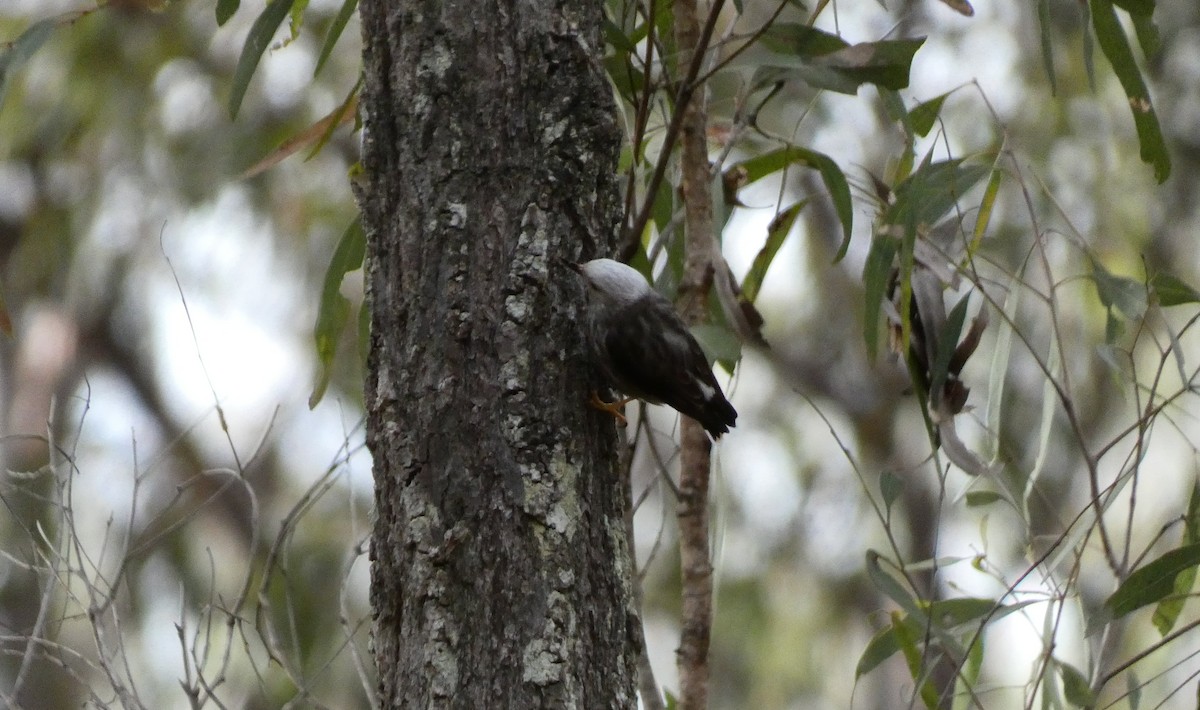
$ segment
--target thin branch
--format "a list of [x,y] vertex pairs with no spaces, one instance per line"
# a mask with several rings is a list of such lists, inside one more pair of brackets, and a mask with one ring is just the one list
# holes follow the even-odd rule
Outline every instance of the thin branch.
[[[646,190],[642,208],[631,224],[627,222],[627,226],[618,246],[618,259],[627,263],[636,252],[641,236],[652,214],[656,195],[665,176],[666,170],[683,125],[685,113],[684,107],[689,106],[696,91],[702,84],[696,81],[704,62],[716,22],[724,5],[724,0],[714,0],[706,22],[698,38],[694,34],[689,47],[679,46],[682,57],[690,57],[687,74],[680,83],[676,94],[673,113],[665,135],[656,167]],[[692,10],[688,17],[695,21],[695,2],[688,2]],[[676,5],[676,27],[680,26],[680,7]]]

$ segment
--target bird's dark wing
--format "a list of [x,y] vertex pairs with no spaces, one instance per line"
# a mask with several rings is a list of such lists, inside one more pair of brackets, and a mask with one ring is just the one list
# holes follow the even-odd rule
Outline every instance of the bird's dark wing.
[[604,324],[603,345],[611,374],[618,388],[627,394],[651,401],[664,403],[699,422],[715,439],[735,425],[737,413],[724,396],[701,348],[667,300],[653,293],[610,315]]

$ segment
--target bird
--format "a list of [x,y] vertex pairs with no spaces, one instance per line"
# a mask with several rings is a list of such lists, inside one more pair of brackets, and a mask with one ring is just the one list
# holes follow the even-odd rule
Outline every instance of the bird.
[[603,402],[593,391],[592,404],[623,419],[618,408],[635,398],[654,404],[665,404],[698,422],[715,440],[735,426],[737,412],[726,398],[701,347],[667,299],[654,290],[636,269],[612,259],[601,258],[569,266],[579,274],[587,287],[589,339],[598,365],[615,389],[627,396],[624,400],[612,403]]

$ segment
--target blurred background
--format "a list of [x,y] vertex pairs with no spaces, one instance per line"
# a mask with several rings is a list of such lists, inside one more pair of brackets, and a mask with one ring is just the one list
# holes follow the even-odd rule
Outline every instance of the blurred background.
[[[833,156],[856,188],[854,233],[847,258],[833,265],[841,230],[819,182],[800,172],[746,187],[722,237],[725,256],[739,278],[749,269],[781,204],[813,194],[767,275],[758,302],[770,351],[749,350],[726,385],[741,418],[716,451],[717,611],[713,650],[713,708],[896,708],[922,703],[901,653],[857,674],[862,654],[896,608],[870,579],[867,550],[909,567],[930,598],[975,597],[1026,605],[987,625],[975,703],[988,708],[1029,707],[1070,694],[1047,657],[1093,678],[1159,642],[1147,611],[1085,639],[1085,621],[1115,587],[1112,558],[1128,569],[1179,544],[1197,471],[1194,302],[1162,309],[1134,287],[1156,272],[1200,285],[1195,241],[1200,234],[1200,7],[1192,0],[1158,0],[1161,51],[1143,64],[1174,165],[1170,180],[1159,186],[1139,153],[1126,96],[1089,39],[1084,5],[1049,1],[1027,4],[979,3],[969,18],[938,2],[842,3],[823,13],[817,25],[852,42],[927,35],[902,96],[910,106],[948,92],[938,128],[916,148],[944,159],[1000,148],[1001,188],[974,269],[953,294],[990,313],[982,344],[963,370],[969,408],[954,419],[965,444],[997,473],[971,478],[933,452],[907,373],[895,358],[868,359],[863,343],[861,276],[878,201],[869,175],[887,176],[904,150],[905,137],[870,86],[851,96],[790,86],[757,117],[762,129]],[[361,371],[354,334],[345,334],[324,399],[311,411],[307,403],[319,370],[312,338],[323,278],[336,244],[357,213],[348,183],[360,136],[344,125],[312,159],[297,155],[250,179],[242,173],[343,103],[354,88],[360,65],[356,18],[316,78],[317,57],[341,0],[311,0],[295,37],[285,28],[264,56],[236,120],[225,110],[234,68],[258,8],[247,5],[218,29],[211,4],[124,2],[62,20],[20,71],[7,75],[0,113],[0,286],[14,334],[0,338],[0,415],[5,472],[0,479],[0,703],[31,708],[99,706],[183,707],[210,691],[227,707],[369,707],[374,675],[369,659],[366,555],[372,495],[369,455],[362,446]],[[670,690],[678,631],[678,564],[670,487],[677,423],[669,410],[654,409],[638,420],[633,492],[651,658],[660,682]],[[1200,637],[1185,633],[1112,683],[1100,706],[1194,707],[1200,669]],[[60,0],[6,0],[0,6],[0,43],[14,40],[35,20],[81,10]],[[739,85],[719,76],[709,95],[714,133],[734,121]],[[1106,512],[1107,541],[1086,518],[1092,479],[1118,490]],[[769,16],[775,4],[749,2],[728,29],[748,32]],[[341,285],[356,310],[363,297],[357,272]],[[1043,57],[1044,27],[1053,41],[1053,83]],[[981,197],[973,192],[960,205],[973,224]],[[1105,303],[1103,274],[1127,297]],[[754,153],[750,143],[733,147],[731,161]],[[1178,629],[1197,617],[1185,606]]]

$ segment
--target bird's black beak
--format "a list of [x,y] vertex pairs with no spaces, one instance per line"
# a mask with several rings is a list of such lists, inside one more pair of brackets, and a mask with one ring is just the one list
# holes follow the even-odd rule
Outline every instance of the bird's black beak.
[[557,258],[556,261],[561,265],[579,274],[583,274],[579,264],[561,258]]

